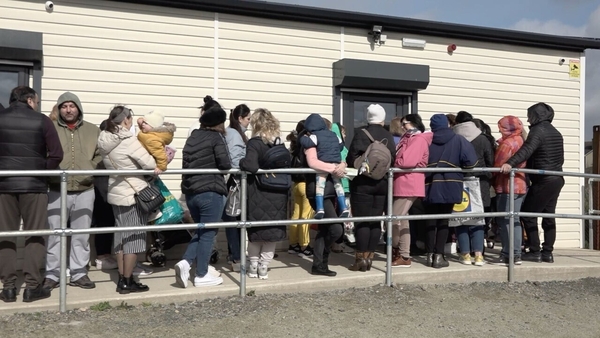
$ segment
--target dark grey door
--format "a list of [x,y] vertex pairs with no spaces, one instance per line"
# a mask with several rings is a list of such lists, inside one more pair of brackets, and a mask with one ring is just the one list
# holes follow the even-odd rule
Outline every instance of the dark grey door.
[[4,107],[8,107],[10,93],[12,90],[14,88],[21,85],[28,85],[28,73],[27,69],[22,67],[0,65],[0,104],[4,106]]

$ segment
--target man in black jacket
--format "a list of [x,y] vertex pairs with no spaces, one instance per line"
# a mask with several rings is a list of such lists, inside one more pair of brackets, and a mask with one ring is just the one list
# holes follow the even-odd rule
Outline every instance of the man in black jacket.
[[[13,171],[57,169],[63,158],[63,151],[55,127],[47,116],[38,112],[39,98],[36,92],[29,87],[21,86],[12,90],[8,108],[0,111],[0,170],[9,170]],[[0,177],[0,214],[3,218],[0,224],[0,231],[18,231],[21,219],[23,219],[24,230],[40,230],[47,229],[48,184],[45,177],[9,176],[11,177]],[[23,296],[23,302],[30,302],[50,297],[50,290],[43,289],[42,284],[43,278],[40,271],[44,266],[46,252],[44,236],[33,236],[26,239],[23,269],[26,286]],[[14,238],[0,238],[0,278],[3,284],[0,300],[7,302],[16,302],[16,244]]]
[[[554,111],[551,106],[544,103],[537,103],[529,108],[527,114],[530,125],[530,132],[521,149],[502,166],[501,172],[507,173],[515,166],[525,161],[528,169],[533,169],[553,171],[562,171],[562,166],[564,162],[564,144],[562,135],[551,123],[554,117]],[[550,213],[555,213],[558,198],[565,182],[563,176],[529,175],[531,185],[521,208],[521,212]],[[542,227],[544,234],[544,241],[541,253],[537,221],[537,217],[521,217],[524,226],[530,243],[530,252],[522,256],[523,261],[543,262],[554,263],[552,252],[556,237],[556,222],[554,218],[542,218]]]

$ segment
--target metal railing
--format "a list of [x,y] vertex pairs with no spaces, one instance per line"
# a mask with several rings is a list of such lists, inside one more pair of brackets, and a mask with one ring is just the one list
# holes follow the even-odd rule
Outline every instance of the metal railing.
[[[60,312],[66,312],[67,298],[66,299],[67,237],[79,234],[94,234],[139,231],[147,232],[184,229],[189,230],[201,228],[221,228],[236,227],[241,229],[242,234],[240,244],[241,255],[240,260],[240,281],[239,296],[246,297],[246,240],[246,229],[252,227],[299,224],[298,220],[247,221],[247,177],[252,174],[235,169],[226,171],[214,169],[174,169],[166,172],[161,175],[204,174],[235,174],[240,176],[241,212],[240,221],[232,222],[218,222],[203,224],[146,225],[142,226],[93,228],[85,229],[67,229],[68,218],[66,205],[67,197],[67,178],[71,175],[107,176],[112,175],[154,175],[152,170],[57,170],[25,171],[0,171],[0,177],[21,176],[33,176],[60,177],[61,215],[60,229],[17,231],[0,231],[0,237],[55,236],[60,236],[60,285],[59,306]],[[514,222],[516,216],[600,220],[600,215],[553,214],[516,212],[514,204],[514,181],[516,172],[541,175],[569,176],[600,180],[600,175],[525,169],[511,169],[510,174],[509,211],[499,212],[456,214],[393,215],[393,183],[394,173],[423,172],[459,172],[466,173],[499,172],[499,168],[479,168],[471,169],[449,168],[428,168],[406,169],[391,168],[388,173],[387,209],[386,215],[367,217],[333,218],[303,220],[302,223],[323,224],[331,224],[347,222],[385,221],[387,226],[385,285],[392,286],[392,222],[402,220],[420,220],[483,217],[509,217],[509,249],[508,282],[514,282]],[[278,169],[276,170],[261,170],[256,174],[269,173],[310,174],[317,172],[311,169]]]

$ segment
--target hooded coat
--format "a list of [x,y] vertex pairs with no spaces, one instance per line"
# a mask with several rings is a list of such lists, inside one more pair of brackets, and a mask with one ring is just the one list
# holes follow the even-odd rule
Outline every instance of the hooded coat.
[[310,114],[306,120],[304,125],[306,130],[310,133],[310,136],[303,136],[298,139],[303,148],[306,149],[313,147],[317,147],[317,156],[320,161],[328,163],[342,163],[341,151],[344,147],[340,139],[334,132],[327,129],[326,123],[319,114]]
[[[64,102],[72,102],[78,107],[79,113],[78,118],[75,124],[70,127],[59,112],[57,120],[53,122],[63,149],[64,156],[59,168],[66,170],[95,170],[102,159],[97,147],[97,143],[100,133],[100,129],[94,124],[84,121],[84,112],[79,98],[74,93],[66,92],[60,96],[57,102],[59,108]],[[94,177],[90,175],[73,176],[69,175],[67,181],[67,190],[71,192],[85,191],[94,187]],[[58,178],[52,178],[50,181],[50,189],[55,190],[60,190],[60,183]]]
[[[102,131],[98,139],[98,148],[102,157],[105,168],[109,170],[134,170],[141,169],[152,170],[156,168],[156,163],[154,159],[131,132],[118,125],[116,134],[109,131]],[[135,204],[135,194],[148,186],[148,184],[142,175],[111,175],[109,178],[107,200],[109,204],[120,206],[131,206]]]
[[[491,168],[494,164],[494,151],[490,141],[472,121],[461,123],[453,127],[455,133],[464,137],[473,145],[478,159],[476,167],[486,167]],[[475,173],[473,176],[480,178],[480,184],[483,207],[489,207],[491,204],[490,188],[492,173],[488,172],[484,172],[480,173]]]
[[[554,117],[554,110],[548,105],[544,103],[539,103],[530,107],[527,112],[528,120],[530,124],[530,132],[522,147],[506,163],[514,167],[523,162],[527,161],[526,167],[530,169],[557,171],[562,171],[562,167],[564,163],[564,142],[562,134],[551,124]],[[544,175],[532,175],[528,175],[533,184],[542,179]]]
[[146,149],[155,159],[157,168],[163,171],[167,170],[168,158],[165,147],[172,142],[176,128],[174,124],[166,122],[161,126],[152,128],[150,131],[146,132],[141,131],[137,134],[137,138]]
[[[454,133],[449,127],[433,128],[433,137],[432,142],[429,148],[429,160],[428,167],[433,168],[457,168],[472,169],[477,163],[477,155],[472,144],[463,137]],[[425,195],[424,202],[431,204],[456,204],[462,202],[463,190],[463,174],[459,172],[436,172],[434,173],[426,173],[425,178]]]
[[[401,138],[398,144],[394,163],[394,167],[403,169],[422,168],[427,167],[429,156],[429,150],[433,137],[433,132],[417,133],[406,132]],[[425,173],[412,172],[408,173],[394,173],[394,191],[393,193],[395,197],[425,197]]]
[[[499,147],[496,149],[494,167],[500,167],[517,152],[524,145],[524,140],[522,135],[523,125],[519,118],[512,116],[506,116],[499,120],[498,125],[502,138],[498,141]],[[510,176],[506,174],[494,173],[495,178],[494,183],[494,188],[497,194],[510,194]],[[514,188],[516,194],[525,194],[527,190],[526,174],[518,171],[515,175]],[[518,168],[524,168],[527,163],[523,162],[515,166]]]

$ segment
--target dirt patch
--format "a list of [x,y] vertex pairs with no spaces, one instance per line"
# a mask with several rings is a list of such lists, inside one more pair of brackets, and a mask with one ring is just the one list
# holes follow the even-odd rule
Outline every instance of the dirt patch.
[[256,295],[244,298],[234,297],[189,302],[182,304],[158,305],[147,303],[134,307],[123,304],[100,304],[91,308],[71,311],[65,314],[49,313],[18,314],[0,317],[3,337],[107,337],[118,336],[141,337],[180,337],[184,336],[221,337],[382,337],[392,335],[399,337],[585,337],[600,337],[600,328],[596,319],[600,309],[600,279],[587,278],[581,280],[565,282],[485,283],[438,285],[399,285],[393,288],[382,286],[313,293]]

